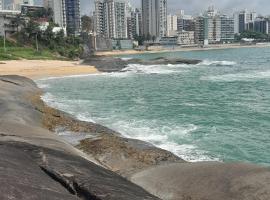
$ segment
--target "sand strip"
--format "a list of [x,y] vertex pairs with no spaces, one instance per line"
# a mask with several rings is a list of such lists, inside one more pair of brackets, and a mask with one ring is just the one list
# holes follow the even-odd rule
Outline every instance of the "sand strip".
[[63,76],[76,75],[89,74],[98,73],[98,71],[94,66],[84,65],[77,61],[68,61],[46,60],[13,60],[11,61],[1,61],[0,68],[0,75],[14,75],[14,74],[27,77],[33,79],[38,79],[52,77],[59,77]]

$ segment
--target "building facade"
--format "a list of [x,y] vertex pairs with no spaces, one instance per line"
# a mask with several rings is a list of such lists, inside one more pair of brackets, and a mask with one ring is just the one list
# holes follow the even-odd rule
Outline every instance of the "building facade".
[[259,17],[255,19],[254,22],[249,22],[247,25],[247,30],[256,32],[258,33],[269,34],[269,23],[268,19],[267,19],[263,17]]
[[136,36],[141,36],[142,34],[142,15],[140,9],[137,9],[137,8],[131,12],[131,17],[132,31],[133,39]]
[[[127,22],[128,6],[125,0],[96,0],[95,3],[95,27],[97,34],[108,38],[116,38],[114,39],[122,38],[126,38],[128,37]],[[131,17],[130,19],[130,24],[131,22]]]
[[66,25],[67,27],[66,18],[66,11],[65,0],[44,0],[44,7],[48,9],[49,8],[51,8],[53,11],[53,21],[66,32]]
[[165,36],[167,32],[167,0],[142,0],[142,23],[143,35],[148,36],[148,35],[160,38]]
[[177,15],[171,15],[171,14],[167,16],[167,36],[173,36],[177,35],[178,26],[176,25],[178,25],[177,22]]
[[80,6],[80,0],[65,0],[65,7],[63,7],[63,10],[65,10],[66,16],[66,22],[67,34],[70,35],[79,35],[81,31],[81,23]]
[[255,18],[256,20],[257,14],[254,12],[249,12],[246,10],[242,11],[239,14],[238,18],[239,22],[238,21],[239,29],[238,27],[239,33],[245,32],[243,31],[247,30],[247,24],[251,23],[249,22],[254,22]]
[[191,45],[195,44],[195,39],[194,35],[195,37],[194,31],[180,31],[182,32],[178,32],[178,44],[181,45]]
[[235,26],[234,25],[234,18],[230,17],[226,15],[222,15],[220,16],[221,26],[221,42],[230,42],[234,40],[235,31],[234,30]]

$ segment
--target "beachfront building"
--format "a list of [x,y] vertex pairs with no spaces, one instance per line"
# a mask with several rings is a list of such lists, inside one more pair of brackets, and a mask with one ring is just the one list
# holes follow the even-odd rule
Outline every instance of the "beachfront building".
[[137,8],[131,11],[131,26],[130,30],[132,35],[132,39],[133,38],[137,36],[141,36],[142,34],[142,17],[140,9]]
[[150,36],[158,38],[164,37],[167,33],[167,0],[143,0],[141,1],[142,9],[142,24],[143,35],[148,36]]
[[195,34],[194,31],[180,31],[182,32],[178,32],[178,45],[194,45],[195,43],[195,36],[194,38]]
[[254,20],[255,20],[257,16],[256,12],[248,12],[247,10],[243,10],[245,11],[241,11],[238,15],[238,18],[235,19],[238,19],[238,32],[241,33],[245,31],[246,30],[248,30],[248,25],[250,22],[254,22]]
[[203,16],[199,16],[195,18],[195,31],[194,35],[195,43],[197,44],[204,45],[208,45],[208,25],[207,18]]
[[195,42],[199,44],[205,45],[209,44],[222,43],[220,42],[226,43],[230,42],[234,40],[234,32],[235,34],[234,25],[234,18],[230,17],[229,16],[220,14],[219,12],[212,7],[208,7],[210,8],[204,13],[204,15],[197,17],[195,21]]
[[234,24],[234,18],[230,17],[226,15],[222,15],[220,16],[221,28],[221,42],[228,43],[228,42],[232,42],[234,39],[235,34],[234,27],[235,27]]
[[67,34],[70,35],[79,35],[81,31],[81,23],[80,6],[80,0],[65,0],[65,7],[62,8],[65,9],[66,17],[66,24]]
[[254,21],[247,23],[246,28],[247,30],[256,32],[265,34],[269,34],[269,20],[263,17],[257,17]]
[[66,20],[66,13],[65,0],[44,0],[44,6],[46,9],[50,9],[49,8],[53,10],[53,19],[54,23],[55,23],[64,30],[65,34],[66,32],[66,25],[67,27]]
[[177,15],[171,15],[171,14],[167,16],[167,36],[176,36],[177,34]]
[[109,38],[116,38],[114,39],[126,38],[128,37],[127,24],[128,5],[127,4],[125,0],[96,0],[95,3],[95,13],[94,11],[95,19],[95,28],[97,35],[102,36]]

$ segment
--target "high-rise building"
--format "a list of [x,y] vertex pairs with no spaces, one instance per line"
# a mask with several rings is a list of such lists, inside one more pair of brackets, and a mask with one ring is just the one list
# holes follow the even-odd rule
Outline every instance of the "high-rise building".
[[66,31],[66,25],[67,27],[66,20],[66,13],[65,0],[44,0],[44,7],[48,9],[49,8],[51,8],[53,11],[53,21]]
[[140,10],[138,9],[136,9],[131,12],[131,17],[132,31],[133,39],[137,34],[137,36],[141,36],[142,34],[142,15]]
[[128,6],[126,1],[122,0],[96,0],[95,3],[95,28],[98,36],[99,35],[104,36],[108,38],[126,38],[128,37],[127,28],[127,10]]
[[222,15],[220,16],[221,24],[221,41],[224,42],[229,42],[234,40],[235,31],[234,30],[234,18],[230,17],[226,15]]
[[162,37],[166,35],[167,31],[167,0],[142,0],[142,15],[143,33],[146,37],[148,35],[158,37]]
[[195,39],[196,43],[207,45],[207,44],[224,42],[228,42],[234,40],[234,19],[225,15],[222,15],[214,9],[212,8],[214,7],[208,7],[210,8],[206,11],[204,15],[196,18],[195,23]]
[[238,22],[239,28],[239,33],[241,33],[245,31],[246,29],[247,31],[247,24],[251,22],[254,22],[255,18],[256,20],[257,14],[254,12],[249,12],[246,10],[240,12],[238,17],[239,23]]
[[265,34],[269,34],[269,19],[268,19],[264,17],[260,16],[261,17],[257,17],[254,21],[249,21],[251,22],[246,23],[246,30],[251,31],[252,31]]
[[81,31],[81,24],[80,7],[80,0],[65,0],[65,8],[62,9],[65,9],[66,16],[66,20],[67,34],[70,35],[79,35]]
[[195,28],[194,39],[196,44],[207,45],[208,45],[208,18],[203,16],[199,16],[195,18]]
[[177,26],[177,15],[171,15],[171,14],[167,16],[167,36],[176,36],[177,34],[178,27]]
[[3,0],[0,0],[0,10],[3,10],[4,6],[4,4]]
[[183,10],[181,10],[180,14],[177,15],[177,30],[180,31],[195,31],[195,22],[193,16],[189,15],[185,15]]
[[263,17],[259,17],[255,19],[253,27],[253,31],[266,34],[269,34],[269,23],[268,19],[266,19]]

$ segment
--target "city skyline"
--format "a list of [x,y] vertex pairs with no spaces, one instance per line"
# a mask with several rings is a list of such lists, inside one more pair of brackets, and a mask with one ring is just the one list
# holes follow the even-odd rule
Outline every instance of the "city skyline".
[[[168,0],[168,13],[176,14],[181,9],[186,11],[186,13],[193,14],[195,15],[200,13],[204,11],[208,6],[213,5],[219,10],[222,12],[230,14],[231,13],[245,9],[245,8],[251,10],[251,11],[255,11],[261,14],[270,14],[270,12],[267,6],[264,5],[270,4],[268,0],[258,0],[255,2],[248,2],[248,3],[244,0]],[[85,14],[90,15],[94,8],[94,0],[81,0],[82,6],[82,14]],[[130,0],[130,1],[134,7],[141,7],[141,0]]]

